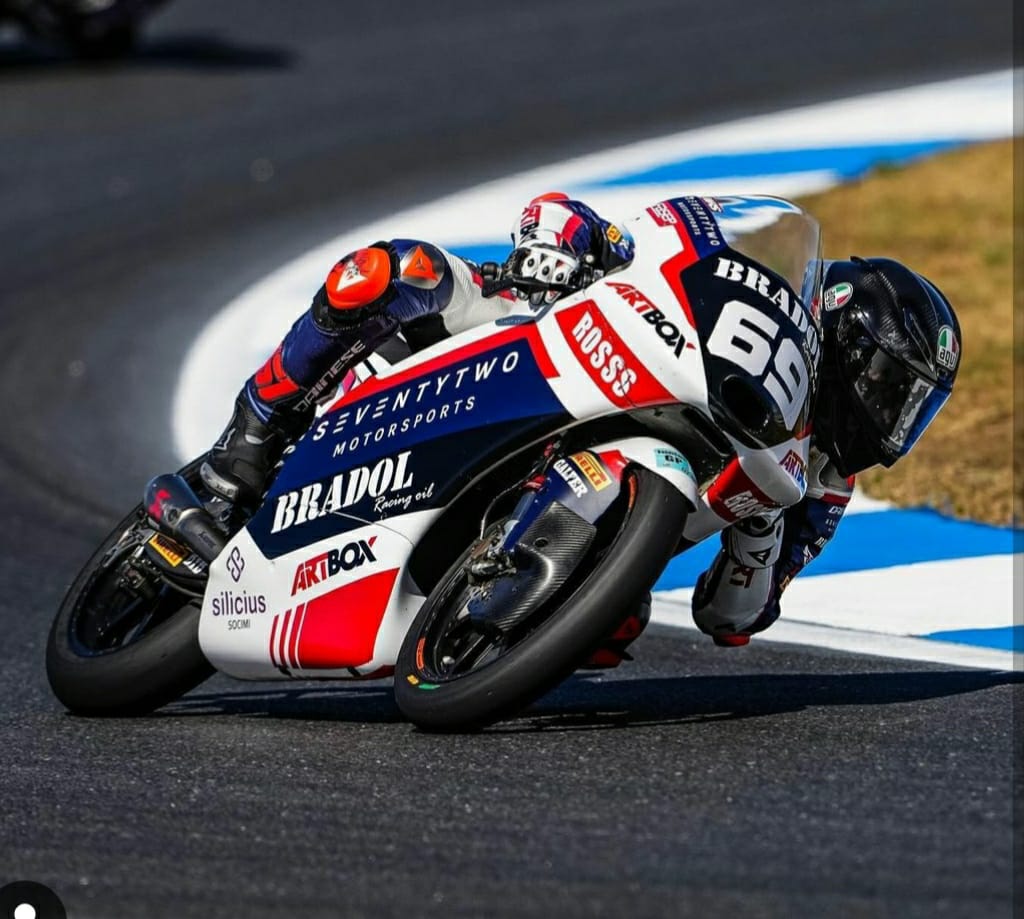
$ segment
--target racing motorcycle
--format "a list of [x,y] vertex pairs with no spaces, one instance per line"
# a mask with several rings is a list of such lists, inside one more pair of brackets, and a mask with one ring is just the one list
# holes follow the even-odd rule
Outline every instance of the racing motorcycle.
[[[634,237],[637,255],[628,266],[540,308],[521,302],[511,314],[438,343],[368,377],[339,396],[283,458],[258,510],[239,527],[232,507],[204,489],[196,462],[149,483],[144,501],[114,529],[70,587],[50,632],[46,666],[53,691],[69,710],[91,716],[153,711],[199,684],[215,670],[243,680],[365,679],[393,675],[396,703],[411,722],[435,730],[475,729],[519,711],[588,661],[638,608],[685,535],[689,545],[770,500],[744,473],[757,463],[774,474],[773,498],[783,505],[799,500],[808,444],[805,429],[817,364],[821,261],[818,225],[808,214],[780,198],[682,198],[656,203],[622,227]],[[514,283],[502,267],[490,265],[486,285],[491,293]]]
[[30,34],[65,45],[81,57],[94,58],[114,57],[129,52],[135,44],[139,23],[155,9],[168,0],[0,0],[0,25],[6,20],[17,22]]

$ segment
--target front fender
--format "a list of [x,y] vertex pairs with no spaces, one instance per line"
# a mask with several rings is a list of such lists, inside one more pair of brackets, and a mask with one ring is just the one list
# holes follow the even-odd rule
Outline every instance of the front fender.
[[699,501],[699,487],[690,463],[679,450],[658,439],[650,437],[630,437],[599,444],[589,449],[599,456],[606,467],[620,471],[630,463],[640,465],[668,481],[688,501],[688,511],[693,512]]

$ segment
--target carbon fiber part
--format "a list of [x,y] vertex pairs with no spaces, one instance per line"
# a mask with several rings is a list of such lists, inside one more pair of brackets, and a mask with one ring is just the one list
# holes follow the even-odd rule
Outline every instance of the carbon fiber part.
[[517,573],[496,579],[491,585],[482,588],[469,604],[470,617],[474,622],[487,624],[504,631],[517,625],[558,590],[573,572],[594,539],[597,528],[563,505],[553,501],[529,528],[516,546],[514,552],[518,567]]

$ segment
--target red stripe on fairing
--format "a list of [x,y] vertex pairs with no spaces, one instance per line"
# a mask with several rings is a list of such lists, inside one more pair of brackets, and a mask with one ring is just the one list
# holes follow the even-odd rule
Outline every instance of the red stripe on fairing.
[[726,506],[725,502],[729,499],[747,492],[763,508],[776,508],[780,505],[764,493],[744,471],[738,459],[734,458],[712,484],[706,494],[706,498],[716,514],[726,520],[732,522],[760,511],[757,507],[740,516]]
[[271,662],[276,666],[279,664],[275,654],[275,640],[280,614],[274,616],[269,642],[269,651]]
[[286,638],[288,634],[288,627],[293,612],[289,609],[284,615],[278,646],[278,660],[281,666],[287,666],[287,661],[285,653]]
[[827,492],[822,495],[822,500],[838,506],[846,506],[849,502],[852,496],[850,495],[840,495],[833,493]]
[[299,604],[295,610],[291,633],[288,644],[288,660],[293,668],[298,668],[298,661],[296,655],[296,644],[298,637],[300,628],[300,624],[305,612],[305,604]]
[[343,586],[310,601],[305,605],[295,654],[303,670],[355,668],[368,663],[372,658],[378,632],[395,585],[399,568],[381,572]]
[[296,645],[294,655],[294,665],[296,669],[301,668],[301,659],[299,654],[299,650],[301,646],[301,636],[305,621],[306,611],[308,604],[302,604],[302,612],[300,620],[296,624],[295,629]]
[[417,379],[437,372],[460,362],[483,354],[515,341],[525,340],[542,375],[547,379],[560,376],[541,339],[534,324],[511,327],[410,368],[386,379],[373,377],[340,398],[329,407],[328,411],[333,411],[345,404],[403,386]]
[[628,461],[619,449],[596,452],[596,454],[600,459],[604,467],[616,480],[620,480],[623,472],[628,464]]
[[696,250],[685,234],[685,230],[677,224],[676,228],[684,242],[684,250],[662,264],[661,273],[672,290],[685,315],[690,327],[696,330],[694,315],[681,279],[681,273],[699,260]]

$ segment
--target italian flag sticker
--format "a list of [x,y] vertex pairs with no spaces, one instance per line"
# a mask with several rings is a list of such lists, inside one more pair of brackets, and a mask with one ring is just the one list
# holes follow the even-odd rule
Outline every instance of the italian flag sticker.
[[960,347],[953,329],[949,325],[941,327],[938,334],[937,361],[939,365],[951,370],[955,370],[958,360]]
[[849,302],[852,297],[853,291],[852,285],[846,282],[842,282],[826,290],[824,296],[824,306],[827,311],[835,310],[844,306]]

